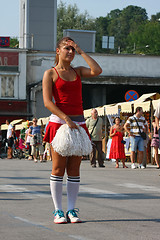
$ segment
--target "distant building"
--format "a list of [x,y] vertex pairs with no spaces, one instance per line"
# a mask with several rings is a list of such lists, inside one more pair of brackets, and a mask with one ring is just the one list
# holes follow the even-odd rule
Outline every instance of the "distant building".
[[0,48],[0,124],[4,123],[6,119],[10,119],[10,120],[22,118],[26,119],[28,115],[27,110],[26,89],[26,50],[14,49],[4,48]]
[[65,37],[67,36],[73,38],[74,41],[86,52],[95,52],[95,43],[96,35],[96,31],[83,30],[69,29],[64,29],[63,32],[63,36]]
[[57,0],[20,0],[20,42],[19,47],[22,48],[35,50],[48,51],[54,51],[56,47],[57,33]]

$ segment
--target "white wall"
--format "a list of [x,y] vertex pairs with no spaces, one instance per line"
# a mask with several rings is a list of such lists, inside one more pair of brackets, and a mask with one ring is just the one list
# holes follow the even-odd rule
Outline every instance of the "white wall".
[[26,51],[21,51],[19,54],[19,77],[18,82],[19,80],[18,84],[19,88],[18,89],[18,93],[19,99],[26,99],[26,82],[27,78],[26,65],[27,58],[26,55]]
[[[160,77],[160,56],[145,56],[123,55],[112,55],[88,54],[92,57],[99,63],[102,68],[103,72],[102,72],[101,76],[113,76],[118,77],[116,76],[135,77],[147,77],[149,78]],[[31,53],[27,54],[27,83],[37,82],[42,80],[43,75],[45,70],[51,68],[54,64],[55,52],[49,53],[51,54],[45,53]],[[87,65],[82,56],[76,55],[72,63],[72,66],[78,66],[83,65],[87,67]]]

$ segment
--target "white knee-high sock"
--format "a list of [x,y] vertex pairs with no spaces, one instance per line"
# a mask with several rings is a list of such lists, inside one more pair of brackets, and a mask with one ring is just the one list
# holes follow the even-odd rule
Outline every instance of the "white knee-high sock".
[[63,180],[63,176],[59,176],[51,175],[50,178],[50,188],[53,201],[55,208],[55,210],[62,210],[62,188]]
[[80,176],[71,177],[73,176],[68,176],[67,179],[67,194],[68,204],[68,208],[67,212],[68,211],[75,208],[75,205],[77,198],[79,190],[80,180]]

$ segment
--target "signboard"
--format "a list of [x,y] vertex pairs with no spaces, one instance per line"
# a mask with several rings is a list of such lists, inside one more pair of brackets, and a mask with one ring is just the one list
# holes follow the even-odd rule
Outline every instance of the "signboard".
[[136,100],[139,98],[139,94],[134,90],[130,90],[126,92],[125,96],[125,100],[128,102]]
[[18,52],[0,52],[0,66],[18,66],[18,56],[19,56]]
[[0,47],[9,47],[10,45],[10,37],[0,37]]
[[102,36],[102,48],[109,49],[114,49],[114,36]]

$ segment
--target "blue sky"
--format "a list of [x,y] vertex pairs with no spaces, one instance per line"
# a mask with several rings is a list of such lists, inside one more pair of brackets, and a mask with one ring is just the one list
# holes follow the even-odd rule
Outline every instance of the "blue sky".
[[[111,10],[117,9],[117,8],[121,10],[129,5],[133,5],[141,7],[146,9],[149,19],[151,15],[155,14],[160,11],[160,0],[97,0],[99,1],[93,0],[62,0],[62,2],[65,2],[68,6],[68,4],[72,4],[73,6],[74,2],[78,7],[80,11],[80,13],[84,13],[86,9],[89,14],[89,15],[95,18],[98,17],[103,16],[103,17],[107,15]],[[0,0],[0,32],[0,36],[10,36],[12,37],[19,36],[19,1],[21,0]],[[57,0],[57,4],[59,4],[60,0]]]

